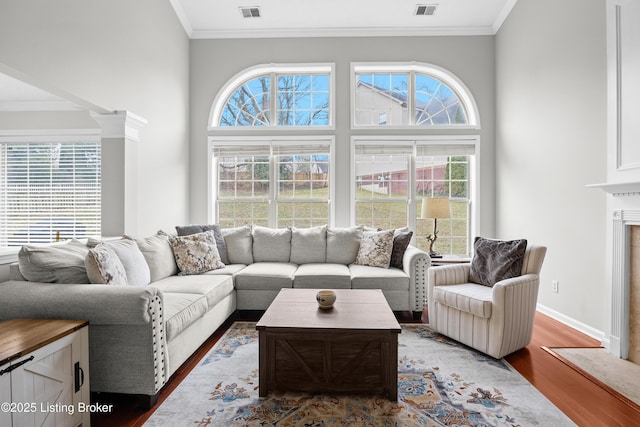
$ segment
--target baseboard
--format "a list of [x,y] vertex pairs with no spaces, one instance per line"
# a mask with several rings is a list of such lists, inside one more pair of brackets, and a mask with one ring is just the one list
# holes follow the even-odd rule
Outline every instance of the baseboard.
[[536,310],[540,312],[572,328],[599,341],[606,347],[607,341],[605,338],[605,333],[581,322],[543,305],[537,304]]

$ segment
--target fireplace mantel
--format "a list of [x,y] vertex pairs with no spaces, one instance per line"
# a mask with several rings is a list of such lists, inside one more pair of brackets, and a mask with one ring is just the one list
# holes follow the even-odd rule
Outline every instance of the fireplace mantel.
[[611,183],[593,184],[585,186],[588,188],[598,188],[616,197],[625,196],[640,196],[640,182],[626,182],[622,183]]

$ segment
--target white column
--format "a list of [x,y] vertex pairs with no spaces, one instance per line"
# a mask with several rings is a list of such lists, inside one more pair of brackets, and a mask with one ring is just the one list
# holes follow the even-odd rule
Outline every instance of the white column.
[[102,186],[102,236],[118,236],[124,234],[138,235],[138,180],[137,169],[138,145],[140,130],[147,124],[146,120],[128,111],[118,111],[108,114],[91,113],[91,117],[101,126]]

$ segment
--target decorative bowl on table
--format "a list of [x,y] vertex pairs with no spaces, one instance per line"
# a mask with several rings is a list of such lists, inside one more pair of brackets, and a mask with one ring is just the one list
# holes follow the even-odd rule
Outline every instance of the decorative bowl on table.
[[336,295],[334,291],[330,290],[319,290],[316,295],[316,300],[318,304],[320,309],[331,309],[336,299]]

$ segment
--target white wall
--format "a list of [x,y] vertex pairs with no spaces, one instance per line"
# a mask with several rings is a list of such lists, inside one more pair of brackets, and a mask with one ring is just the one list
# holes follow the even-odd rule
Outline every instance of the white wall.
[[[350,130],[350,62],[399,61],[417,61],[433,64],[449,70],[463,81],[475,97],[481,117],[481,217],[480,232],[491,236],[494,231],[494,65],[494,38],[490,36],[472,37],[391,37],[369,38],[330,38],[191,40],[191,222],[208,222],[207,173],[207,129],[210,109],[215,96],[227,80],[244,69],[258,64],[330,62],[336,64],[336,178],[336,226],[349,226],[350,137],[357,133]],[[433,133],[422,128],[418,134]]]
[[0,7],[0,64],[19,72],[55,91],[59,90],[109,110],[128,110],[146,119],[148,123],[141,133],[138,149],[138,235],[152,234],[160,228],[169,229],[188,220],[189,121],[189,41],[168,1],[148,0],[83,0],[2,0]]
[[[525,237],[549,248],[542,270],[539,304],[599,331],[606,330],[605,247],[606,197],[600,190],[586,189],[585,185],[606,181],[606,61],[605,0],[519,0],[496,36],[496,220],[498,235],[503,238]],[[551,280],[559,280],[559,293],[552,293]]]

